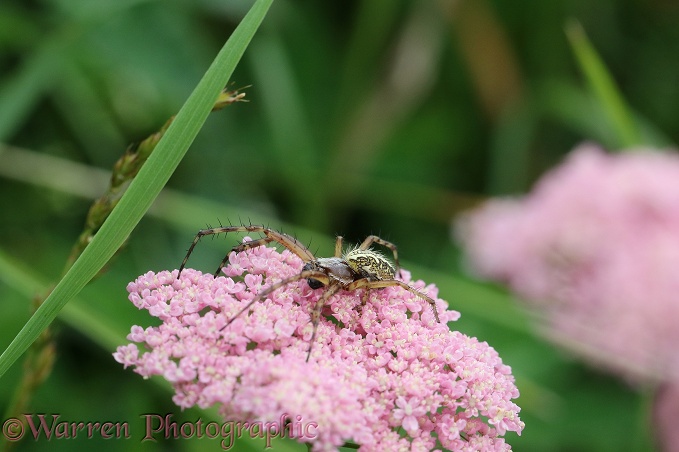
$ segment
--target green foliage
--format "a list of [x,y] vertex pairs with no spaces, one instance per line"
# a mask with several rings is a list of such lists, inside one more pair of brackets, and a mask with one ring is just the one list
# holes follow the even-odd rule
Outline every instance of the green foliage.
[[[660,2],[544,2],[363,0],[351,2],[275,1],[237,69],[238,54],[219,54],[203,85],[199,80],[230,34],[241,40],[229,42],[242,52],[250,38],[233,31],[252,5],[262,14],[268,1],[102,0],[12,0],[0,3],[0,179],[0,201],[4,213],[0,231],[0,347],[7,350],[0,361],[0,410],[5,411],[23,367],[10,365],[55,316],[57,354],[54,371],[30,401],[30,412],[59,413],[71,420],[128,420],[136,430],[132,440],[80,441],[83,447],[116,450],[187,450],[219,446],[211,440],[140,442],[141,413],[173,413],[185,421],[215,415],[192,410],[182,414],[171,402],[165,385],[146,382],[111,359],[115,346],[124,343],[131,324],[149,325],[151,321],[126,301],[125,285],[143,271],[177,268],[195,231],[208,223],[249,221],[268,224],[298,236],[320,255],[331,255],[334,232],[355,243],[374,232],[398,244],[399,255],[415,277],[435,284],[463,317],[453,327],[493,344],[517,376],[526,428],[522,436],[507,436],[516,450],[648,450],[651,445],[645,423],[645,399],[614,379],[587,368],[536,336],[530,321],[505,291],[467,278],[449,228],[456,215],[490,195],[521,193],[579,142],[592,139],[613,150],[635,144],[668,145],[679,139],[676,121],[679,28],[676,7]],[[131,142],[143,140],[183,107],[169,133],[87,251],[65,279],[58,278],[82,226],[90,202],[105,191],[107,172]],[[210,272],[236,238],[201,241],[191,265]],[[228,80],[245,89],[248,101],[206,117],[213,100]],[[31,298],[51,285],[58,283],[54,296],[31,318]],[[129,236],[128,244],[105,268],[105,274],[83,288]],[[17,450],[34,450],[45,442],[18,442]],[[50,447],[72,450],[72,443],[52,441]],[[258,26],[255,20],[243,22],[250,36]],[[563,28],[576,19],[582,28]],[[169,177],[169,187],[152,203]],[[630,446],[630,431],[641,440]],[[263,449],[245,441],[241,448]],[[276,447],[305,448],[283,443]]]
[[179,112],[150,157],[130,184],[127,190],[86,248],[0,358],[0,377],[29,346],[56,316],[63,306],[89,282],[109,260],[134,228],[167,182],[200,129],[220,92],[229,80],[230,76],[272,1],[262,0],[240,24]]

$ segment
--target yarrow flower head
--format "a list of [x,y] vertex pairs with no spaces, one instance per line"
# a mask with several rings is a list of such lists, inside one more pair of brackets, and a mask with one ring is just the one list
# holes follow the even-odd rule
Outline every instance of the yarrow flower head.
[[467,252],[471,266],[479,275],[504,282],[547,316],[550,335],[601,364],[630,378],[677,379],[679,375],[679,276],[679,155],[648,150],[611,155],[592,145],[584,145],[572,152],[565,163],[542,178],[531,193],[522,199],[503,199],[491,201],[462,220],[458,232]]
[[[400,286],[372,290],[363,306],[364,290],[340,291],[329,299],[318,328],[310,361],[306,361],[312,330],[309,314],[325,288],[312,290],[304,279],[279,288],[227,326],[227,322],[263,290],[280,280],[301,273],[303,262],[293,252],[262,246],[231,254],[223,276],[216,277],[186,268],[177,279],[178,271],[149,272],[128,285],[129,300],[163,322],[156,327],[133,326],[127,339],[132,343],[118,347],[114,359],[143,376],[161,375],[175,387],[174,402],[183,408],[219,406],[221,414],[230,421],[277,422],[281,435],[312,443],[314,450],[334,450],[349,440],[360,445],[362,451],[430,450],[439,447],[460,451],[511,450],[502,437],[509,431],[520,433],[524,426],[514,400],[519,394],[509,367],[503,364],[496,351],[486,343],[447,328],[446,323],[460,317],[442,300],[436,300],[442,324],[437,322],[428,304]],[[438,289],[421,281],[411,281],[408,271],[402,271],[402,280],[435,299]],[[286,429],[286,424],[312,425],[314,429]]]

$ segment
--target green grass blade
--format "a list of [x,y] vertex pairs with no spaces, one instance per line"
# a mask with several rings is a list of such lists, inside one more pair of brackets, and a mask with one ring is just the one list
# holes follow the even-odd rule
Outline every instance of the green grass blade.
[[622,148],[629,148],[642,144],[641,134],[625,101],[618,89],[614,80],[589,40],[584,30],[578,22],[574,21],[567,25],[566,32],[570,43],[581,69],[586,77],[592,91],[599,101],[610,121],[613,131],[617,137],[618,143]]
[[226,85],[235,67],[265,15],[273,0],[257,0],[251,9],[233,33],[182,108],[158,145],[109,217],[79,258],[6,349],[0,358],[0,377],[4,374],[8,369],[52,321],[69,300],[79,292],[97,273],[113,255],[143,216],[174,171],[202,126],[222,88]]

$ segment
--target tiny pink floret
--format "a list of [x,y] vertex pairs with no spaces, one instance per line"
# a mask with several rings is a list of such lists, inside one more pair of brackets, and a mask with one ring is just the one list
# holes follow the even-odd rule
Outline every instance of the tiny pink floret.
[[[277,421],[284,415],[319,425],[314,437],[296,436],[300,442],[313,442],[313,450],[335,450],[349,440],[360,445],[360,451],[409,450],[511,450],[502,437],[508,430],[520,434],[524,426],[519,417],[519,408],[512,400],[519,396],[511,371],[489,345],[448,328],[436,322],[430,304],[398,286],[371,291],[365,306],[361,306],[362,292],[339,292],[330,298],[319,324],[310,361],[305,362],[312,331],[309,312],[325,289],[311,290],[305,280],[294,282],[270,294],[224,329],[225,324],[262,290],[271,284],[299,273],[304,263],[293,253],[263,246],[230,255],[224,274],[218,278],[187,268],[177,280],[177,271],[144,274],[128,285],[130,301],[164,322],[157,327],[133,326],[127,340],[134,342],[119,347],[113,358],[144,376],[161,375],[175,386],[174,402],[182,408],[218,406],[225,419]],[[410,281],[410,273],[403,271],[403,280],[436,299],[437,288],[420,281]],[[460,313],[447,309],[447,302],[437,299],[438,314],[443,322],[458,320]],[[341,324],[329,321],[331,315]]]

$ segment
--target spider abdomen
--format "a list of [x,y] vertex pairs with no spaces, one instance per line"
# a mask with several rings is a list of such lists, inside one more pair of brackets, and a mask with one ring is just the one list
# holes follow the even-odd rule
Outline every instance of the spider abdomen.
[[353,271],[365,278],[373,280],[389,280],[394,279],[395,273],[395,269],[390,261],[378,252],[369,249],[367,250],[355,249],[345,254],[344,259]]

